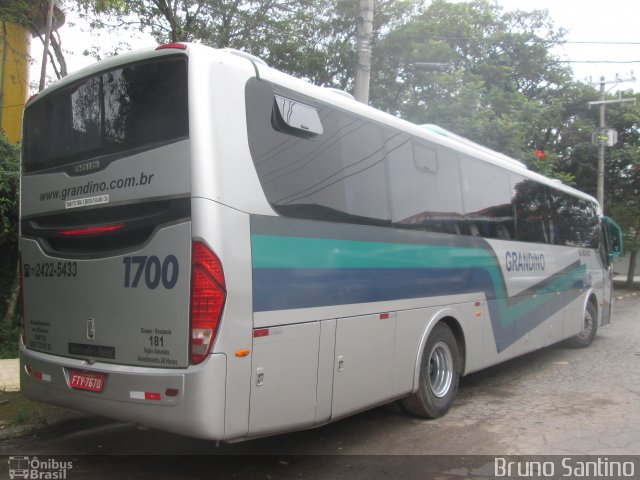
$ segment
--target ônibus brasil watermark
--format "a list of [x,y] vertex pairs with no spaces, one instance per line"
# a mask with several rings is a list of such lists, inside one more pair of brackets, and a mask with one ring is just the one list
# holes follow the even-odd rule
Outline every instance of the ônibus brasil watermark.
[[73,469],[73,462],[69,461],[61,461],[54,459],[39,460],[38,457],[18,456],[10,456],[8,460],[9,474],[9,479],[18,479],[16,478],[35,480],[66,480],[68,478],[68,472]]

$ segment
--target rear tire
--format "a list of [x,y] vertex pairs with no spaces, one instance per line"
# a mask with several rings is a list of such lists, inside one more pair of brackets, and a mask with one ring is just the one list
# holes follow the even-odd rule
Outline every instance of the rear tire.
[[584,313],[583,328],[579,334],[569,340],[569,345],[573,348],[585,348],[591,345],[596,335],[598,327],[597,322],[597,312],[595,307],[592,302],[588,302],[587,306]]
[[402,404],[409,413],[416,416],[432,419],[443,417],[451,407],[456,397],[459,382],[460,370],[460,357],[457,342],[450,328],[445,323],[439,323],[434,328],[427,340],[420,365],[419,387],[417,392],[402,400]]

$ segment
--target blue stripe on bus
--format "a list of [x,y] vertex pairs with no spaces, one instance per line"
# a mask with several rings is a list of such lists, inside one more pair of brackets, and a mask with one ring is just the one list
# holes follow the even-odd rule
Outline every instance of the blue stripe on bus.
[[496,298],[491,278],[487,270],[480,268],[378,268],[256,268],[253,272],[253,302],[254,312],[373,302],[460,294],[474,292],[484,292],[487,299]]
[[254,269],[254,311],[258,312],[374,302],[483,292],[486,297],[497,351],[502,351],[550,317],[563,309],[566,304],[579,296],[584,287],[582,280],[569,285],[563,296],[550,293],[533,296],[511,297],[507,306],[507,299],[495,299],[490,276],[485,270],[477,268],[460,269]]

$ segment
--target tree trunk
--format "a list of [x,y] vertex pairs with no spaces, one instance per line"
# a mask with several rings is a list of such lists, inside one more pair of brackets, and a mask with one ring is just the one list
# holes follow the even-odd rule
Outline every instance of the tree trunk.
[[13,322],[14,317],[14,313],[18,302],[20,290],[20,266],[18,261],[17,263],[16,274],[12,285],[10,294],[5,315],[3,322],[6,326],[11,327]]
[[46,73],[47,57],[49,53],[49,49],[51,33],[52,29],[52,21],[54,6],[54,0],[49,0],[47,17],[46,18],[46,22],[45,39],[43,49],[43,55],[41,69],[41,74],[39,86],[39,91],[42,91],[45,87]]
[[636,265],[636,261],[638,250],[634,250],[630,250],[629,261],[629,267],[627,276],[626,289],[629,290],[634,290],[634,280]]

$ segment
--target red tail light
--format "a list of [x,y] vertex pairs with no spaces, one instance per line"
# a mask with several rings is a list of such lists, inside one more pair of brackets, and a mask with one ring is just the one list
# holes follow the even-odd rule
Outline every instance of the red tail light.
[[224,307],[226,296],[224,275],[221,263],[217,256],[202,242],[193,242],[192,249],[191,321],[191,363],[195,365],[201,363],[209,353],[214,342]]

